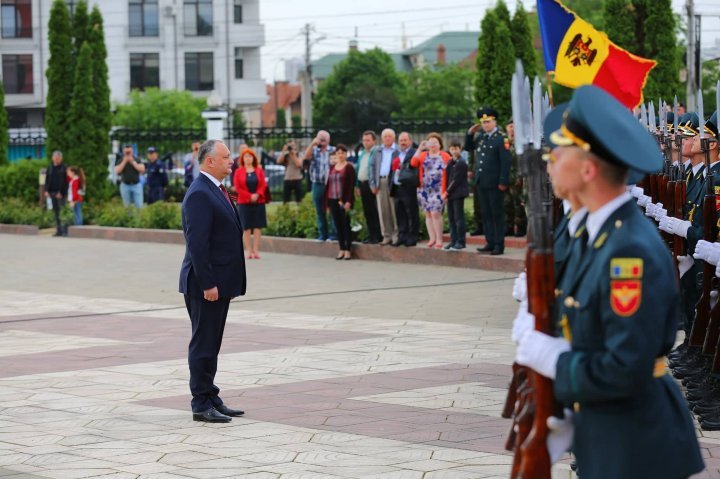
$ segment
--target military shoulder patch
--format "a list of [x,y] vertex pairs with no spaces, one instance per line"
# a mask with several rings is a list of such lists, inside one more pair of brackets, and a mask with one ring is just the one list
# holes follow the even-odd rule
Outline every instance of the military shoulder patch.
[[720,211],[720,185],[715,185],[714,188],[715,197],[716,201],[716,211]]
[[643,275],[643,260],[640,258],[612,258],[610,264],[610,279],[641,279]]
[[631,280],[611,280],[610,285],[610,301],[613,312],[617,315],[623,317],[627,317],[632,315],[638,310],[641,303],[642,293],[642,285],[640,280]]
[[508,138],[506,137],[504,137],[504,146],[506,150],[510,150],[510,142]]

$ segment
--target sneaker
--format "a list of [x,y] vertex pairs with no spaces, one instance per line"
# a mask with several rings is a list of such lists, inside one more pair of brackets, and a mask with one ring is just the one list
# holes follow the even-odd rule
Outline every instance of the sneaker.
[[460,251],[466,248],[466,246],[461,244],[455,244],[449,249],[452,251]]
[[450,250],[453,248],[453,244],[451,243],[449,243],[443,247],[443,250],[449,251]]
[[314,240],[317,242],[322,242],[320,243],[327,241],[324,238],[320,237],[319,237]]

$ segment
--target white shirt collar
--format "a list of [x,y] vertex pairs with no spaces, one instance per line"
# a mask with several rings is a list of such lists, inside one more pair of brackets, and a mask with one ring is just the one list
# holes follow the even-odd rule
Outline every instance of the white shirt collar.
[[386,147],[383,143],[382,147],[384,151],[391,151],[396,149],[396,146],[394,142],[390,147]]
[[210,179],[216,187],[219,187],[221,183],[221,182],[207,172],[201,170],[201,173]]
[[568,226],[568,232],[571,237],[574,237],[582,220],[584,219],[587,214],[587,208],[582,207],[571,215],[569,219]]
[[626,190],[624,192],[604,205],[596,211],[588,214],[586,225],[588,233],[588,244],[592,244],[594,241],[599,231],[608,218],[619,208],[628,201],[632,199],[631,195]]
[[672,162],[672,165],[673,167],[678,166],[679,163],[678,160],[676,160]]
[[700,169],[704,166],[704,163],[701,162],[696,165],[692,166],[692,169],[693,175],[696,175]]
[[569,201],[565,199],[562,200],[563,211],[564,215],[567,215],[571,210],[571,205]]

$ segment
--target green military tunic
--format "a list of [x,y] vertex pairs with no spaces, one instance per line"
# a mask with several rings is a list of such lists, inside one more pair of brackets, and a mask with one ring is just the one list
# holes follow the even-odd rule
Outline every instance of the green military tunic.
[[558,360],[554,387],[556,398],[564,404],[576,408],[574,449],[582,479],[681,479],[701,471],[704,467],[687,406],[675,382],[665,371],[664,357],[675,341],[678,295],[672,261],[655,227],[643,216],[630,196],[625,194],[625,201],[605,220],[591,244],[587,244],[577,267],[566,270],[566,279],[560,299],[560,316],[566,317],[571,331],[571,351],[562,354]]

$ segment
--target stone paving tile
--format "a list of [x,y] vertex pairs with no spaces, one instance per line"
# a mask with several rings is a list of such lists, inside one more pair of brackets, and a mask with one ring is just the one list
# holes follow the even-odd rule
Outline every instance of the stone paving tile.
[[[512,346],[506,329],[409,320],[309,315],[231,310],[217,379],[227,403],[247,410],[247,416],[224,426],[192,423],[188,409],[186,347],[189,330],[183,310],[150,311],[154,305],[126,301],[50,295],[37,306],[14,299],[11,303],[16,317],[0,316],[0,342],[5,334],[18,338],[12,371],[6,372],[0,356],[0,469],[14,475],[24,472],[42,477],[124,477],[168,479],[244,477],[302,478],[307,477],[360,478],[506,477],[512,457],[502,447],[510,422],[499,418],[512,360]],[[144,313],[103,315],[80,319],[36,319],[72,309],[79,301],[85,313],[140,311]],[[720,460],[714,457],[720,435],[708,434],[705,445],[710,473]],[[48,350],[33,348],[27,338],[40,337]],[[557,465],[553,478],[567,477],[567,465]],[[0,304],[10,295],[0,290]],[[23,320],[2,325],[2,320]]]

